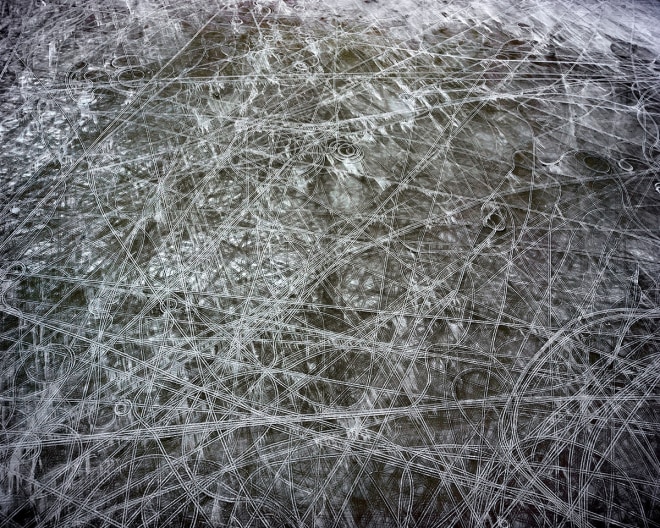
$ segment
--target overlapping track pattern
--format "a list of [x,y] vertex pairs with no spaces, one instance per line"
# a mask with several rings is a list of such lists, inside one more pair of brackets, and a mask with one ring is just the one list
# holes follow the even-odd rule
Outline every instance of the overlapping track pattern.
[[625,41],[599,26],[595,10],[579,17],[566,6],[528,12],[459,21],[437,7],[410,39],[375,21],[327,18],[302,5],[280,3],[174,8],[142,2],[76,6],[61,2],[15,12],[4,35],[1,201],[2,425],[0,476],[1,526],[289,526],[294,527],[658,526],[658,253],[660,65],[652,49],[633,37]]

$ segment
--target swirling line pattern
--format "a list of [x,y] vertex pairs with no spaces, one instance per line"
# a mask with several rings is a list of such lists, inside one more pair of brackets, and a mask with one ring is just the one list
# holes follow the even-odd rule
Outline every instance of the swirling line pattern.
[[63,1],[2,3],[1,45],[0,280],[1,373],[0,378],[0,527],[530,527],[659,526],[658,383],[660,373],[658,260],[660,70],[657,5],[641,2],[414,2],[399,10],[373,2],[337,2],[334,8],[310,1],[176,2],[136,0],[78,3]]

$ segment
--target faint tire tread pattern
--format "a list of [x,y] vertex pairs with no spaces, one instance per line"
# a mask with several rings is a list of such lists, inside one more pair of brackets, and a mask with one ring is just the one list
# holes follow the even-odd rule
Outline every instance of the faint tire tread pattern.
[[99,2],[0,2],[0,142],[0,527],[479,527],[660,527],[659,416],[660,63],[658,53],[660,10],[651,2],[489,2],[416,0],[397,7],[349,0],[207,1],[134,0]]

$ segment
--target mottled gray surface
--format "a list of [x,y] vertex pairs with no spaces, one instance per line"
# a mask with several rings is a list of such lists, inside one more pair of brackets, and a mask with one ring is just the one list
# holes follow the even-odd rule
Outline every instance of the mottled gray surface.
[[489,527],[498,528],[659,526],[658,378],[660,147],[660,8],[653,2],[466,1],[356,2],[68,1],[0,2],[0,403],[0,527]]

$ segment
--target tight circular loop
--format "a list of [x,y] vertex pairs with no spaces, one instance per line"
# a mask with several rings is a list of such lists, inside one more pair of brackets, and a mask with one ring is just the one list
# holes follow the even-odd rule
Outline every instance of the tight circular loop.
[[354,163],[360,162],[364,157],[364,153],[360,146],[346,140],[340,139],[341,140],[336,140],[330,143],[329,147],[329,151],[334,158],[340,161]]
[[611,172],[611,164],[607,159],[597,154],[589,152],[578,152],[575,156],[579,163],[584,167],[595,173],[606,174]]
[[138,56],[134,55],[126,55],[122,56],[119,56],[112,59],[110,63],[112,67],[117,69],[129,67],[134,67],[140,65],[140,60]]
[[114,413],[117,417],[122,417],[127,416],[132,413],[133,407],[133,403],[129,400],[122,400],[117,402],[116,402],[113,409]]
[[506,220],[507,214],[499,205],[488,203],[483,205],[481,209],[482,219],[482,225],[487,228],[497,232],[502,231],[506,228],[507,221]]
[[141,84],[143,80],[147,79],[151,72],[148,68],[140,67],[134,67],[121,70],[117,75],[117,80],[119,84],[127,88],[133,88]]
[[161,301],[160,305],[161,311],[165,313],[168,312],[174,311],[178,307],[178,303],[176,299],[172,298],[168,298],[162,301]]
[[623,170],[627,172],[629,172],[633,171],[634,167],[633,166],[630,162],[625,159],[622,159],[618,161],[618,163],[619,167]]

